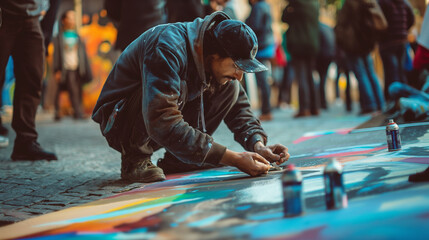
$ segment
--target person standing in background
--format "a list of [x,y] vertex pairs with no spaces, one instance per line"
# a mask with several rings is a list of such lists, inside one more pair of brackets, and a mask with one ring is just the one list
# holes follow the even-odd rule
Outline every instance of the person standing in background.
[[412,8],[407,0],[377,0],[383,12],[388,24],[387,30],[381,35],[379,43],[379,51],[383,63],[385,84],[384,93],[386,100],[391,100],[389,94],[389,86],[394,82],[398,82],[407,83],[404,67],[406,52],[406,47],[408,32],[415,20]]
[[12,154],[11,159],[15,161],[26,160],[57,160],[57,156],[53,153],[45,151],[37,141],[38,135],[35,125],[35,119],[37,110],[41,97],[41,92],[45,51],[43,41],[43,37],[39,20],[40,15],[47,9],[41,7],[49,3],[45,0],[23,0],[19,1],[11,0],[1,0],[0,5],[2,12],[2,25],[0,28],[0,76],[4,76],[5,72],[5,68],[10,55],[12,55],[14,62],[14,73],[16,79],[13,106],[13,113],[12,126],[16,133],[16,137]]
[[319,50],[319,27],[318,23],[319,13],[319,4],[317,0],[290,0],[289,3],[284,10],[282,16],[282,21],[288,24],[289,27],[286,33],[287,41],[287,48],[291,55],[296,78],[297,78],[299,86],[299,110],[294,117],[305,117],[313,115],[319,115],[318,97],[312,74],[313,67],[316,56]]
[[[274,58],[275,54],[275,43],[273,34],[271,12],[269,4],[262,0],[249,0],[249,3],[252,7],[249,17],[247,18],[245,22],[255,33],[257,37],[259,50],[256,56],[256,58],[266,66],[269,65],[270,59]],[[270,103],[271,89],[268,79],[268,71],[264,71],[255,73],[257,84],[261,92],[261,114],[258,118],[262,121],[267,121],[272,120],[271,105]]]
[[55,120],[58,121],[61,119],[60,108],[60,94],[63,89],[68,91],[71,104],[74,111],[73,116],[75,119],[79,119],[83,118],[82,107],[81,108],[82,98],[81,100],[82,84],[92,81],[92,74],[84,43],[81,40],[76,30],[76,24],[75,20],[76,16],[74,10],[67,10],[61,17],[61,27],[58,35],[54,42],[54,60],[53,64],[54,76],[57,83],[57,92],[55,96]]
[[166,5],[167,14],[169,23],[180,22],[189,22],[194,20],[195,18],[204,16],[204,7],[200,0],[167,0]]
[[384,99],[383,94],[378,77],[375,72],[373,60],[370,54],[375,48],[380,32],[386,29],[387,23],[376,1],[377,0],[345,0],[344,4],[337,14],[337,22],[334,29],[337,46],[346,54],[348,65],[356,77],[358,82],[360,107],[361,109],[360,114],[369,114],[376,113],[382,110],[384,106]]

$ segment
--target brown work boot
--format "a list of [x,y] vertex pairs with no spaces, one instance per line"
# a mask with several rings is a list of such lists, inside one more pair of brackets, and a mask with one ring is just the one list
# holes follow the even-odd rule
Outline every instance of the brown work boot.
[[165,174],[170,174],[181,173],[199,170],[214,168],[214,166],[210,166],[206,165],[200,166],[192,164],[185,163],[181,161],[174,157],[171,153],[167,152],[165,152],[164,156],[165,157],[158,160],[157,165],[159,167],[163,170]]
[[162,169],[154,165],[150,160],[150,156],[128,155],[122,155],[121,160],[122,158],[121,171],[121,177],[123,180],[135,182],[143,182],[147,183],[151,182],[162,181],[166,179],[166,178]]

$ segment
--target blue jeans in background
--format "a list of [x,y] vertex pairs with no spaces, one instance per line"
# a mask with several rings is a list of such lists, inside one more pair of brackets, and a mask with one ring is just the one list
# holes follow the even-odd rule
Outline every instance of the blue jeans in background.
[[378,110],[382,110],[384,106],[384,99],[382,90],[377,76],[374,69],[373,60],[369,54],[363,57],[349,56],[350,66],[356,77],[358,81],[359,95],[359,100],[361,108],[361,113],[369,113]]
[[295,73],[295,75],[299,85],[299,113],[302,113],[306,111],[310,111],[314,115],[318,115],[319,108],[318,104],[319,100],[318,91],[316,91],[316,87],[314,81],[312,73],[313,68],[313,64],[316,58],[310,56],[308,57],[296,56],[292,56],[293,61],[293,66]]
[[[271,88],[268,82],[268,77],[269,71],[263,71],[261,72],[256,72],[255,75],[256,80],[257,84],[258,87],[261,92],[261,114],[267,114],[271,113],[271,107],[270,100],[271,92]],[[269,60],[267,59],[257,59],[266,66],[269,66]]]
[[326,99],[325,88],[327,76],[327,73],[330,65],[333,60],[333,58],[321,57],[317,59],[316,63],[316,67],[315,67],[319,75],[319,89],[320,103],[320,107],[324,109],[328,108]]
[[384,73],[384,78],[385,84],[384,93],[386,100],[391,100],[389,96],[389,89],[390,85],[394,82],[398,82],[407,83],[404,67],[405,62],[406,44],[396,44],[394,45],[385,47],[385,46],[380,47],[380,55],[383,63]]

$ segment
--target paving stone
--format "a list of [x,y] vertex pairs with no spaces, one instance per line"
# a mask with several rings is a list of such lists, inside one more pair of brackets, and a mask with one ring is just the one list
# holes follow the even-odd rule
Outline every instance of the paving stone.
[[33,194],[31,195],[44,197],[46,198],[50,198],[59,194],[65,191],[65,189],[63,188],[59,188],[55,185],[51,185],[43,188],[38,189],[31,193]]
[[99,190],[97,191],[91,191],[89,195],[99,196],[103,196],[110,195],[111,193],[111,191],[107,191]]
[[62,207],[66,206],[69,202],[55,201],[46,200],[41,202],[41,203],[45,205],[55,206]]
[[2,192],[1,194],[0,192],[0,203],[8,200],[14,199],[16,196],[11,194]]
[[3,203],[10,205],[23,206],[27,205],[31,205],[38,202],[43,201],[44,199],[43,197],[33,196],[24,195],[20,197],[13,200],[6,201]]
[[27,213],[22,211],[12,210],[7,209],[2,213],[6,216],[8,216],[13,217],[19,219],[26,219],[32,217],[32,214]]
[[38,208],[29,207],[31,208],[27,208],[24,210],[21,211],[27,213],[29,214],[32,215],[40,215],[52,212],[55,210],[46,209]]
[[23,219],[19,219],[15,217],[3,215],[4,214],[0,215],[0,227],[1,227],[21,221]]
[[63,206],[61,206],[49,205],[42,202],[38,203],[29,207],[32,209],[44,209],[48,210],[55,211],[63,209]]
[[1,203],[0,208],[0,213],[1,213],[3,209],[18,209],[22,208],[22,206],[10,205],[5,203]]
[[65,192],[61,193],[61,195],[66,196],[72,197],[76,197],[78,198],[82,197],[82,193],[70,192]]
[[5,193],[11,194],[19,192],[22,190],[22,191],[26,191],[30,192],[34,190],[33,189],[29,187],[25,184],[21,184],[13,182],[11,182],[7,184],[2,184],[1,191]]

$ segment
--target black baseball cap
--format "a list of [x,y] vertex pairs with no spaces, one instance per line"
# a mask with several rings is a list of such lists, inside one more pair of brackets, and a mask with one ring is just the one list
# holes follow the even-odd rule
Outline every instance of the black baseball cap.
[[224,20],[214,27],[213,31],[213,35],[216,39],[217,43],[224,49],[228,56],[232,58],[237,66],[243,71],[248,73],[255,72],[259,72],[268,70],[269,69],[265,66],[255,58],[258,49],[258,45],[256,36],[252,29],[248,26],[242,22],[237,20]]

